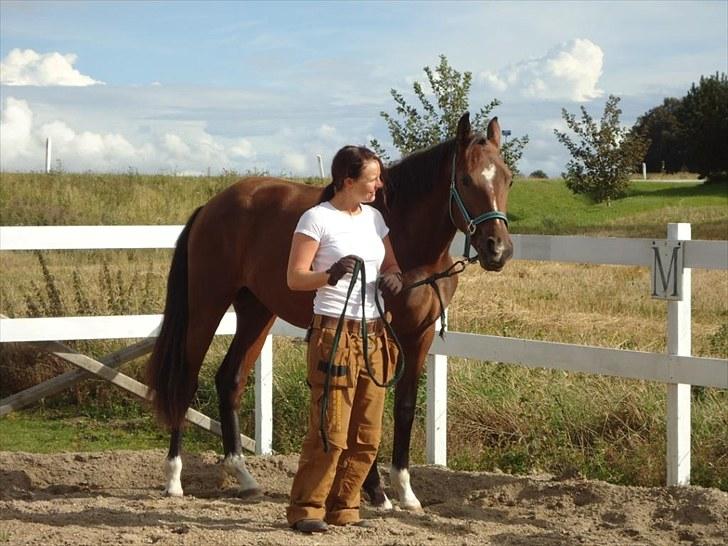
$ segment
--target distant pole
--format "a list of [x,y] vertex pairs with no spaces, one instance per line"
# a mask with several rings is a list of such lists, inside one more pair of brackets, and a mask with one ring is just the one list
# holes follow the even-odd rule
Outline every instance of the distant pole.
[[318,153],[316,156],[318,163],[320,175],[320,179],[324,179],[324,169],[322,160],[322,156]]
[[646,164],[644,161],[642,164],[642,168],[643,180],[646,180],[647,178]]
[[45,172],[46,174],[50,173],[51,167],[51,158],[52,148],[51,139],[49,136],[46,140],[46,153]]
[[505,142],[507,145],[508,139],[508,138],[511,134],[511,130],[504,130],[506,129],[502,130],[502,134],[505,138]]

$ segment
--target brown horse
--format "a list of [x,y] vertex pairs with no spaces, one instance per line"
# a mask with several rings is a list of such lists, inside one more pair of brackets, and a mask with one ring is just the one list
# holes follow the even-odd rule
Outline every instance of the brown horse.
[[[237,410],[246,381],[276,316],[305,329],[311,321],[313,293],[289,291],[286,282],[286,267],[293,231],[301,214],[319,201],[322,189],[273,178],[255,177],[244,179],[221,192],[193,214],[179,237],[171,266],[163,324],[147,369],[148,384],[154,390],[153,403],[158,414],[172,431],[167,463],[167,495],[181,496],[181,424],[197,388],[198,373],[219,322],[231,303],[237,315],[237,331],[216,376],[225,457],[224,468],[239,479],[241,496],[260,492],[257,484],[245,467],[240,443]],[[406,157],[384,172],[385,187],[374,203],[390,226],[390,238],[407,285],[452,266],[449,248],[457,228],[472,234],[472,243],[478,253],[481,268],[499,272],[513,253],[505,215],[511,175],[500,154],[500,128],[496,117],[488,124],[487,135],[472,134],[467,112],[458,122],[457,137]],[[402,507],[417,510],[421,505],[410,488],[408,475],[410,438],[418,382],[434,333],[433,325],[440,313],[440,303],[433,289],[425,284],[384,302],[393,315],[392,324],[402,344],[407,367],[395,390],[395,430],[391,477]],[[375,464],[363,486],[374,506],[390,507]],[[456,276],[437,280],[444,304],[448,305],[457,285]]]

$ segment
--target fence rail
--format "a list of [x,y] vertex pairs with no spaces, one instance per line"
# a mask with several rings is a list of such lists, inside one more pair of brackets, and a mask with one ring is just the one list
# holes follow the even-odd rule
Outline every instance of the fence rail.
[[[662,382],[667,384],[668,443],[667,448],[668,484],[688,484],[690,477],[690,385],[696,385],[728,389],[728,360],[690,356],[690,268],[728,270],[728,241],[691,241],[689,224],[668,224],[668,241],[683,240],[682,288],[684,300],[668,302],[668,354],[652,353],[455,332],[449,332],[445,341],[436,338],[429,352],[428,365],[427,456],[430,463],[446,465],[447,357],[460,357],[547,368]],[[0,251],[173,248],[183,226],[26,226],[20,227],[0,227]],[[649,267],[653,265],[652,239],[606,238],[530,235],[513,235],[514,259]],[[79,339],[146,338],[157,334],[162,315],[0,319],[0,342],[41,342]],[[256,453],[270,453],[272,437],[272,335],[301,337],[304,331],[279,319],[274,325],[256,365]],[[217,335],[234,334],[236,323],[234,313],[226,313],[218,328]],[[462,235],[457,236],[451,248],[454,255],[463,248]]]

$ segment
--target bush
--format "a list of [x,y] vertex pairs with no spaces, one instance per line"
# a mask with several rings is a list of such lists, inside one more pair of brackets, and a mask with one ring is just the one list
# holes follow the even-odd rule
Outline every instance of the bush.
[[549,178],[547,174],[542,170],[536,170],[532,172],[531,172],[529,176],[529,178],[542,179],[547,179]]
[[554,130],[558,140],[570,151],[571,158],[567,164],[567,170],[563,175],[567,186],[573,193],[586,195],[596,202],[608,201],[623,196],[628,187],[630,178],[636,166],[644,156],[648,143],[644,138],[621,127],[619,117],[622,112],[617,106],[621,98],[610,95],[606,103],[601,120],[595,121],[582,105],[580,120],[562,108],[562,115],[567,125],[576,136],[576,141],[566,133]]

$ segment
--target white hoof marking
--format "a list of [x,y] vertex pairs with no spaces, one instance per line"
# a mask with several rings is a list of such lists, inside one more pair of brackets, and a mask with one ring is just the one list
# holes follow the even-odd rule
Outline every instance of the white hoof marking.
[[164,495],[172,497],[183,497],[183,491],[181,481],[182,461],[180,456],[175,457],[170,459],[166,459],[165,464],[165,474],[167,482],[164,491]]
[[402,509],[412,511],[422,511],[421,503],[414,494],[410,484],[410,476],[407,469],[399,470],[392,466],[390,469],[390,478],[391,484],[396,492],[399,499],[399,504]]
[[227,455],[223,462],[223,467],[226,472],[236,478],[240,486],[239,495],[244,498],[248,498],[262,494],[261,490],[254,477],[248,471],[245,464],[243,455]]

